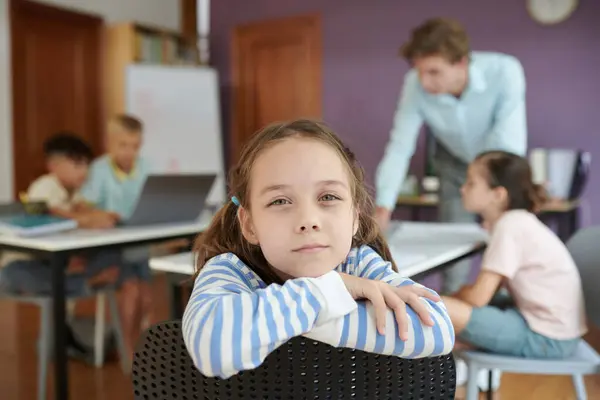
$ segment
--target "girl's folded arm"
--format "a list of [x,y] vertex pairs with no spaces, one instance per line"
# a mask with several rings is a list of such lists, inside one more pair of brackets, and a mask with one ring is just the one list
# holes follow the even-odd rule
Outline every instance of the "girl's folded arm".
[[[443,301],[436,301],[421,297],[420,300],[426,304],[434,323],[433,327],[424,324],[416,313],[410,306],[406,307],[409,319],[408,334],[408,340],[404,342],[398,338],[398,328],[392,311],[388,312],[387,318],[384,350],[393,347],[387,341],[393,339],[395,344],[391,353],[406,358],[418,358],[442,355],[450,353],[454,346],[455,338],[454,329]],[[412,285],[423,286],[394,271],[391,264],[383,259],[378,253],[368,246],[363,246],[358,249],[354,274],[365,278],[382,281],[397,287]],[[355,312],[346,316],[345,320],[348,325],[353,326],[353,319],[364,319],[363,313],[375,315],[369,310],[373,308],[368,304],[361,303]],[[381,339],[375,339],[375,343],[368,344],[377,350],[382,347]],[[366,319],[374,324],[374,317]],[[432,289],[427,289],[434,293]]]
[[[407,304],[406,309],[408,316],[408,340],[404,341],[399,338],[398,327],[393,310],[387,310],[385,335],[380,335],[377,331],[375,320],[375,312],[372,305],[369,301],[359,301],[357,309],[350,313],[313,330],[305,336],[336,346],[353,348],[386,355],[393,355],[405,358],[421,358],[442,355],[450,353],[455,341],[454,330],[446,309],[442,301],[437,302],[424,298],[420,298],[426,305],[434,322],[434,326],[428,326],[423,323],[415,311]],[[421,285],[395,272],[390,263],[383,260],[374,250],[367,246],[362,246],[357,250],[355,260],[346,265],[347,270],[339,271],[365,278],[383,281],[397,287],[408,285]]]
[[272,284],[265,288],[256,289],[241,261],[234,259],[218,256],[205,265],[196,279],[193,291],[183,317],[183,337],[190,355],[197,368],[206,376],[215,376],[226,378],[244,370],[256,368],[263,362],[267,355],[287,340],[344,315],[356,308],[356,302],[352,299],[338,273],[333,271],[319,278],[302,278],[289,280],[283,285]]

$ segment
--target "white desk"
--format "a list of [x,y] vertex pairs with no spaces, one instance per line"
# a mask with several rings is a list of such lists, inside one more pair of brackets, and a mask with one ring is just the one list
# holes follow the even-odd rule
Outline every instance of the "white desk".
[[143,227],[120,227],[108,230],[100,230],[78,229],[61,233],[37,237],[22,237],[14,235],[0,235],[0,246],[5,248],[10,247],[25,251],[59,252],[80,250],[99,247],[118,246],[149,241],[160,241],[175,237],[197,234],[206,229],[209,221],[192,222],[194,223],[152,225]]
[[152,270],[163,272],[185,275],[193,275],[195,270],[194,256],[192,252],[185,252],[176,254],[153,258],[150,259],[150,266]]
[[416,222],[397,222],[390,225],[387,235],[390,250],[400,272],[405,276],[412,277],[426,273],[452,263],[469,256],[482,250],[488,237],[488,233],[476,224]]
[[[405,222],[401,223],[393,223],[388,232],[388,241],[392,255],[400,271],[403,275],[411,277],[426,272],[457,260],[481,249],[487,238],[486,234],[477,224],[450,224],[432,223]],[[184,275],[191,275],[195,272],[193,254],[189,252],[150,259],[150,265],[153,270]]]
[[[487,239],[487,233],[475,224],[462,224],[440,223],[398,222],[392,223],[387,233],[388,241],[392,255],[398,267],[400,273],[408,277],[413,277],[433,272],[461,259],[471,256],[482,250]],[[189,252],[153,258],[150,261],[150,267],[154,270],[168,273],[171,277],[171,311],[173,319],[180,318],[183,313],[181,285],[181,276],[192,276],[195,270],[194,254]]]
[[165,224],[140,227],[123,227],[107,230],[85,230],[81,229],[44,236],[29,238],[6,234],[0,235],[0,250],[11,250],[44,255],[50,258],[53,271],[52,280],[53,314],[53,328],[55,359],[54,358],[55,398],[68,400],[68,378],[67,371],[64,269],[70,254],[79,251],[112,247],[126,247],[146,243],[159,242],[182,237],[191,237],[205,230],[210,222],[211,215],[205,214],[197,222],[174,224]]

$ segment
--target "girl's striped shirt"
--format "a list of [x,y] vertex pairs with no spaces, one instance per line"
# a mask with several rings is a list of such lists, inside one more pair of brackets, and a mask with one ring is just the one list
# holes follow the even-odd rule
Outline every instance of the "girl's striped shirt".
[[345,262],[332,271],[318,278],[297,278],[286,281],[283,285],[275,284],[266,285],[253,271],[234,254],[228,253],[214,257],[207,262],[196,279],[192,293],[183,317],[183,336],[188,350],[197,368],[206,376],[230,377],[243,370],[254,369],[262,363],[269,353],[293,337],[301,335],[338,347],[348,347],[371,352],[408,358],[430,357],[449,353],[454,345],[454,330],[443,303],[421,298],[428,308],[435,324],[431,327],[423,324],[414,310],[407,306],[409,326],[408,341],[400,340],[393,310],[388,310],[384,336],[377,332],[372,304],[368,301],[355,301],[348,292],[340,276],[340,272],[388,283],[394,286],[420,285],[393,271],[390,263],[385,261],[369,246],[362,246],[351,250]]

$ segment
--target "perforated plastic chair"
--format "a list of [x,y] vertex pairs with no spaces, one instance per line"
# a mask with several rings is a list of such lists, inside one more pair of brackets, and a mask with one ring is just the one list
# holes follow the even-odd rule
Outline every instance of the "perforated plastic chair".
[[[129,357],[125,348],[124,337],[120,322],[115,290],[111,288],[98,290],[95,294],[96,302],[94,344],[94,363],[97,368],[102,367],[104,363],[105,311],[105,301],[108,301],[111,321],[111,327],[115,336],[121,367],[124,373],[128,373]],[[44,296],[33,297],[5,294],[0,292],[0,297],[37,306],[40,310],[40,330],[38,338],[38,400],[45,400],[47,396],[47,386],[48,368],[53,356],[52,337],[52,298]],[[74,297],[69,300],[80,300],[82,297]]]
[[454,399],[456,380],[454,360],[451,355],[413,360],[378,355],[345,348],[337,348],[302,337],[293,338],[270,354],[262,365],[253,370],[244,371],[226,380],[204,377],[194,366],[183,341],[179,320],[155,325],[146,331],[138,344],[134,357],[132,375],[135,399],[151,400],[156,399],[277,399],[399,399],[420,399],[433,400]]
[[[556,375],[571,375],[576,394],[578,400],[586,400],[587,396],[583,376],[600,372],[600,357],[593,348],[582,339],[574,355],[564,360],[541,360],[510,357],[475,351],[458,352],[456,356],[464,360],[468,368],[468,379],[466,400],[474,400],[479,399],[479,389],[477,383],[479,369],[497,370],[516,373]],[[600,291],[598,291],[598,282],[600,282],[600,227],[591,227],[579,231],[568,241],[567,246],[578,268],[581,277],[588,320],[589,323],[600,326]],[[491,388],[488,392],[488,399],[492,398]],[[487,387],[492,388],[491,381]]]

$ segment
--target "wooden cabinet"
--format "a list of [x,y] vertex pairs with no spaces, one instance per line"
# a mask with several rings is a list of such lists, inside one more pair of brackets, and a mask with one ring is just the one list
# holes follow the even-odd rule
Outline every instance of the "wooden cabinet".
[[14,195],[26,190],[32,181],[47,172],[42,143],[56,132],[66,130],[75,132],[89,143],[97,153],[100,149],[102,114],[101,68],[103,21],[100,17],[23,0],[10,1],[11,23],[12,88],[14,179]]

